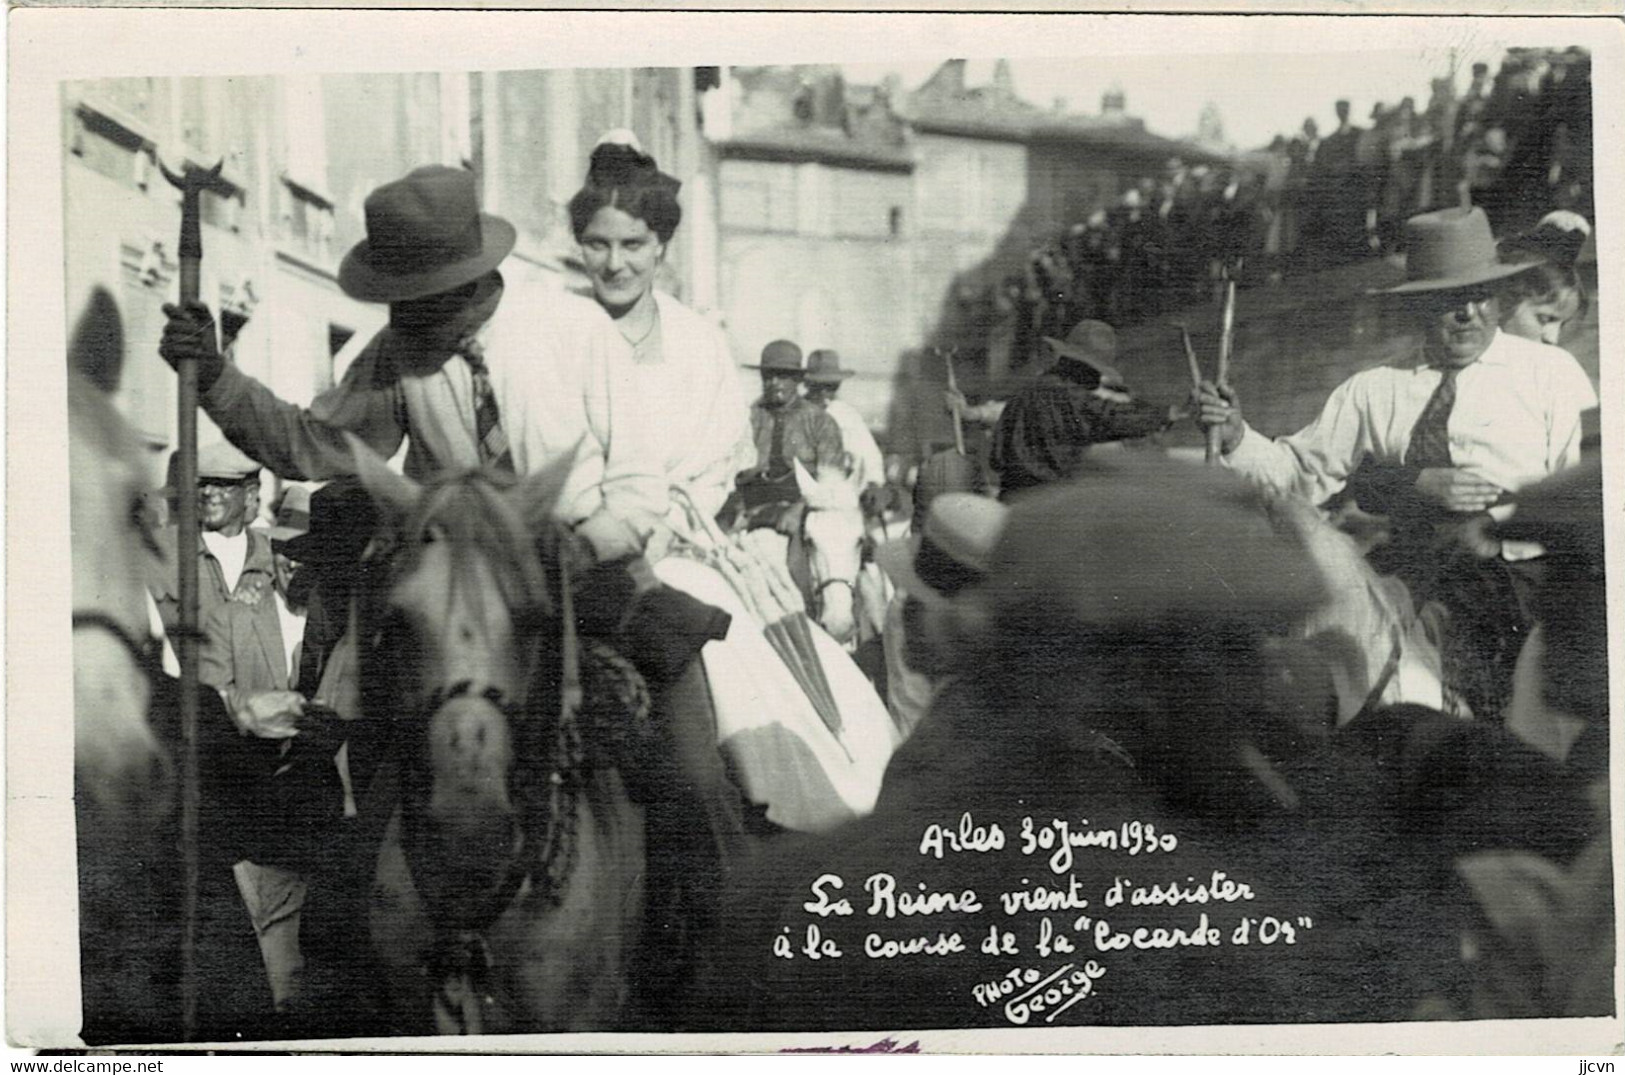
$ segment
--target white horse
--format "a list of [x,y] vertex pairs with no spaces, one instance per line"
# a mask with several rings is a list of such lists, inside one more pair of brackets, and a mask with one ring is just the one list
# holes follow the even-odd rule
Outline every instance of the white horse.
[[859,639],[859,586],[864,567],[862,553],[866,532],[855,476],[840,470],[822,467],[815,478],[798,459],[794,464],[798,488],[807,508],[800,527],[808,571],[808,610],[834,639],[850,650]]
[[150,809],[164,790],[154,780],[169,764],[147,720],[155,653],[145,586],[150,560],[158,551],[152,535],[144,530],[140,499],[143,487],[140,444],[108,396],[119,382],[123,357],[121,318],[111,295],[99,288],[91,297],[75,329],[69,353],[68,429],[73,620],[73,671],[76,781],[83,796],[116,815],[139,802]]
[[1329,523],[1311,503],[1295,497],[1282,497],[1272,501],[1269,511],[1276,525],[1296,535],[1318,569],[1329,599],[1298,628],[1298,633],[1325,656],[1337,695],[1339,724],[1347,723],[1365,708],[1411,702],[1441,711],[1446,710],[1437,624],[1425,611],[1415,608],[1408,591],[1401,581],[1380,575],[1368,564],[1355,540]]

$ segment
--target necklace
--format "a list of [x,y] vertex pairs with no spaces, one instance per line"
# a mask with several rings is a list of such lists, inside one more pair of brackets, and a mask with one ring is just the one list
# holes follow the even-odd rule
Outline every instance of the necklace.
[[622,315],[615,318],[616,327],[631,346],[635,348],[641,345],[653,332],[658,323],[659,317],[658,310],[654,307],[651,296],[646,291],[644,299],[649,301],[648,310],[649,322],[648,326],[641,335],[634,339],[627,331],[625,326],[631,319],[637,308],[642,302],[636,303]]
[[[650,322],[648,328],[638,337],[634,339],[622,328],[621,333],[630,345],[635,348],[639,346],[652,335],[654,329],[658,323],[658,314],[650,317]],[[620,328],[619,323],[616,327]]]

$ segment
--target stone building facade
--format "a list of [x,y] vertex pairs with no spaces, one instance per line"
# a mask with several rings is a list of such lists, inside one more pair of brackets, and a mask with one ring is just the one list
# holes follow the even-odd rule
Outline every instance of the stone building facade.
[[[944,431],[915,426],[909,401],[922,381],[941,381],[922,359],[932,345],[958,346],[966,292],[1017,268],[1033,246],[1112,198],[1133,173],[1174,146],[1120,113],[1084,117],[1036,107],[1015,97],[1006,64],[988,87],[966,86],[963,61],[951,61],[916,92],[847,84],[836,67],[695,68],[116,79],[67,83],[62,95],[67,293],[70,320],[94,285],[106,286],[120,303],[130,360],[119,403],[154,448],[154,477],[174,436],[174,378],[156,354],[163,304],[175,295],[178,196],[157,171],[156,162],[224,163],[221,181],[204,200],[203,296],[236,332],[235,360],[289,401],[305,403],[342,376],[350,357],[384,320],[385,309],[348,300],[335,284],[338,261],[363,234],[366,193],[426,162],[470,167],[480,179],[484,206],[514,222],[520,241],[504,271],[556,286],[585,289],[564,208],[585,175],[590,149],[608,128],[631,128],[665,170],[683,180],[684,221],[666,261],[664,286],[725,327],[742,366],[775,337],[838,350],[856,375],[842,392],[906,454]],[[219,438],[205,417],[200,442]]]
[[[220,182],[204,199],[202,296],[237,333],[234,355],[243,368],[292,402],[305,403],[342,376],[348,360],[387,316],[384,307],[353,302],[338,289],[335,272],[344,253],[364,235],[363,203],[368,191],[425,163],[470,167],[480,178],[484,207],[513,221],[521,238],[503,271],[559,287],[585,287],[564,207],[584,177],[591,148],[608,128],[631,128],[667,170],[687,180],[702,168],[693,69],[475,73],[294,75],[221,78],[131,78],[67,83],[63,88],[65,261],[70,322],[93,287],[105,286],[121,305],[128,358],[119,405],[152,447],[155,484],[175,431],[175,378],[155,352],[163,322],[161,304],[175,298],[178,197],[155,166],[224,162]],[[680,294],[707,274],[693,270],[694,251],[710,249],[689,239],[690,226],[704,231],[710,200],[701,181],[699,204],[668,254],[669,286]],[[200,415],[200,444],[220,434]]]

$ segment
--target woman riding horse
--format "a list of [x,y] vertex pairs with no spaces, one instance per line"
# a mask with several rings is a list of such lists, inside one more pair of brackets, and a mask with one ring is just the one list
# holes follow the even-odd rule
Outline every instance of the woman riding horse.
[[[693,557],[695,540],[723,506],[737,474],[757,461],[745,400],[727,342],[720,331],[656,287],[656,277],[681,218],[677,180],[663,173],[626,132],[611,132],[595,150],[585,185],[570,202],[570,217],[597,299],[632,346],[648,422],[668,448],[664,466],[674,505],[649,542],[646,555],[660,581],[732,616],[726,638],[705,642],[702,669],[690,668],[666,686],[664,696],[693,703],[684,712],[716,711],[713,722],[668,726],[690,779],[708,805],[724,863],[737,855],[748,812],[754,833],[826,827],[863,811],[872,801],[891,744],[884,707],[838,645],[819,656],[832,673],[847,725],[860,737],[856,746],[835,744],[762,632],[763,627],[716,572]],[[853,491],[848,515],[855,521],[849,541],[852,576],[856,574],[862,517]],[[749,802],[744,806],[723,762],[725,755]]]

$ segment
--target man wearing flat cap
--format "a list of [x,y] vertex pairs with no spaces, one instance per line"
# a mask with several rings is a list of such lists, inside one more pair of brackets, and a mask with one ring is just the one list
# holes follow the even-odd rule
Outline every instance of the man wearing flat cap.
[[[198,451],[197,489],[190,491],[175,488],[178,460],[171,455],[168,490],[171,496],[194,495],[197,499],[202,540],[199,544],[199,625],[206,623],[211,612],[231,601],[257,607],[274,584],[274,563],[270,542],[263,532],[248,526],[258,513],[261,466],[226,442],[215,442]],[[165,554],[160,558],[170,568],[155,572],[148,582],[166,631],[173,632],[179,621],[179,602],[173,565],[174,533],[172,526],[157,536]]]
[[509,222],[479,210],[475,176],[463,169],[427,165],[373,191],[365,202],[367,236],[344,257],[337,280],[347,296],[365,302],[389,304],[389,324],[366,345],[343,379],[306,409],[285,402],[221,357],[207,307],[170,308],[160,352],[173,366],[184,356],[198,360],[200,403],[230,440],[284,478],[323,480],[354,471],[344,433],[351,433],[385,458],[407,442],[406,474],[421,480],[442,471],[485,466],[523,475],[567,455],[575,461],[559,502],[559,512],[606,562],[637,553],[667,506],[663,471],[642,415],[630,348],[597,304],[559,291],[507,296],[498,266],[513,248],[517,234]]
[[[1464,556],[1481,560],[1480,574],[1499,562],[1518,598],[1496,614],[1527,624],[1526,596],[1539,567],[1522,565],[1541,554],[1538,546],[1486,537],[1490,517],[1506,518],[1505,496],[1580,461],[1581,413],[1597,404],[1594,388],[1574,358],[1562,349],[1500,332],[1496,283],[1530,267],[1500,262],[1488,220],[1481,209],[1442,209],[1407,221],[1407,280],[1384,292],[1409,302],[1419,345],[1406,360],[1358,373],[1333,391],[1318,419],[1296,434],[1271,439],[1244,423],[1237,393],[1205,383],[1199,393],[1201,424],[1220,429],[1223,462],[1275,492],[1297,494],[1319,505],[1340,491],[1365,459],[1385,469],[1384,484],[1394,491],[1396,570],[1411,585],[1418,600],[1439,599],[1464,617],[1473,611],[1439,589],[1441,574]],[[1505,683],[1479,699],[1498,709]]]

